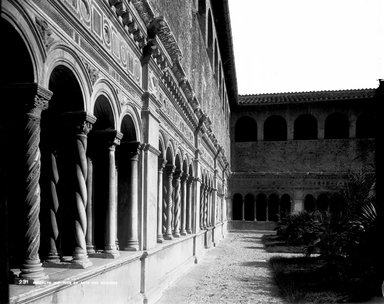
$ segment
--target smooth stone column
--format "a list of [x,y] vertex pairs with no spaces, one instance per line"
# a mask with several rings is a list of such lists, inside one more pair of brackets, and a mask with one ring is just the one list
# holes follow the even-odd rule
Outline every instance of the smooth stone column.
[[187,209],[186,211],[187,203],[187,182],[189,175],[187,174],[183,174],[181,180],[181,223],[180,234],[184,236],[187,234],[186,227]]
[[86,245],[87,251],[88,254],[95,254],[94,241],[93,235],[94,237],[93,218],[93,164],[92,160],[88,155],[87,159],[88,167],[88,174],[86,182],[87,183],[88,197],[86,209],[87,221]]
[[180,237],[180,231],[181,211],[181,177],[183,173],[184,172],[180,171],[174,174],[174,212],[173,217],[174,219],[173,224],[174,222],[173,229],[173,236],[176,237]]
[[22,218],[21,222],[24,226],[25,230],[23,242],[24,256],[19,277],[33,281],[47,278],[39,258],[40,236],[40,223],[39,219],[40,207],[40,190],[39,181],[41,170],[39,142],[40,144],[40,126],[41,112],[48,107],[48,102],[52,96],[51,92],[38,86],[37,84],[20,85],[14,88],[10,88],[10,91],[15,90],[15,96],[24,100],[17,100],[14,102],[20,102],[25,104],[25,113],[23,143],[25,148],[24,171],[25,182],[24,186],[23,209],[20,213]]
[[163,171],[165,167],[167,161],[163,159],[159,158],[158,180],[158,194],[157,215],[157,241],[158,243],[162,243],[164,239],[163,236]]
[[172,165],[168,165],[167,164],[165,174],[166,172],[167,183],[166,188],[167,186],[167,191],[166,204],[167,202],[166,211],[166,217],[167,215],[166,222],[166,229],[164,237],[164,239],[169,240],[173,239],[172,234],[172,216],[173,218],[172,209],[173,203],[172,199],[173,189],[172,185],[173,175],[175,168],[176,167]]
[[245,219],[245,202],[243,197],[242,199],[242,221],[246,220]]
[[109,151],[108,156],[109,166],[109,170],[108,174],[109,178],[108,191],[108,202],[106,218],[106,229],[105,238],[104,253],[106,257],[113,258],[118,257],[119,253],[116,246],[117,232],[116,228],[117,226],[117,207],[116,178],[115,155],[116,145],[120,144],[120,141],[122,137],[122,133],[115,130],[111,130],[113,133],[113,138],[110,140],[108,149]]
[[127,239],[124,245],[123,250],[128,251],[136,251],[139,249],[138,234],[138,178],[138,165],[140,150],[139,151],[140,145],[138,141],[133,143],[129,143],[130,172],[129,197],[129,206],[128,210],[129,216],[129,222],[127,228]]
[[186,230],[187,234],[192,234],[192,218],[193,210],[192,212],[193,202],[193,182],[194,178],[190,176],[187,181],[187,213],[186,226]]

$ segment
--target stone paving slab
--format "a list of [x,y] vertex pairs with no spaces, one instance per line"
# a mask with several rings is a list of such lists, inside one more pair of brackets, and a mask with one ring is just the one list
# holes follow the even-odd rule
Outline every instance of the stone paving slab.
[[209,250],[198,264],[180,278],[168,289],[164,293],[162,297],[156,304],[172,304],[187,303],[191,304],[206,303],[267,303],[276,304],[285,303],[277,294],[277,289],[273,284],[270,271],[268,267],[268,259],[276,254],[266,252],[261,241],[262,233],[258,232],[248,232],[232,232],[215,248]]
[[[268,260],[273,256],[300,256],[300,254],[269,253],[265,251],[260,238],[266,233],[271,233],[264,231],[243,231],[241,232],[232,232],[215,248],[210,249],[201,260],[186,273],[177,280],[172,286],[165,291],[162,297],[156,304],[192,304],[227,303],[278,304],[287,303],[279,297],[277,288],[272,281],[271,273],[268,267]],[[364,303],[353,303],[356,304],[384,304],[384,298],[375,298],[368,302]]]

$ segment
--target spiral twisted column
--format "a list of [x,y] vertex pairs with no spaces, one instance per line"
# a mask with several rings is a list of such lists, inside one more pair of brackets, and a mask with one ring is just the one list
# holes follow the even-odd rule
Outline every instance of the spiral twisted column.
[[173,206],[172,195],[172,183],[173,175],[175,170],[175,166],[171,165],[167,165],[165,169],[165,172],[167,180],[167,191],[166,204],[167,202],[166,211],[166,217],[167,215],[166,222],[166,229],[164,237],[164,239],[171,240],[172,238],[172,210]]
[[162,228],[163,238],[166,233],[167,223],[167,217],[168,219],[167,211],[167,207],[168,189],[168,181],[167,177],[163,174],[163,179],[162,194]]
[[192,214],[193,194],[193,182],[194,178],[190,176],[187,180],[186,182],[187,184],[187,197],[186,216],[186,230],[187,234],[191,234],[192,232]]
[[163,223],[164,225],[163,218],[163,171],[167,161],[161,158],[159,158],[158,179],[158,192],[157,213],[157,242],[162,244],[163,240]]
[[205,196],[204,213],[204,228],[207,228],[208,226],[208,213],[209,197],[209,186],[206,185],[205,190]]
[[205,188],[205,184],[201,183],[200,190],[200,229],[203,229],[204,227],[204,209],[205,193],[204,195]]
[[25,150],[24,168],[25,184],[24,183],[23,221],[25,224],[25,229],[23,245],[24,245],[24,257],[21,269],[20,277],[25,279],[38,280],[45,277],[38,253],[40,245],[40,224],[39,220],[40,206],[40,189],[39,185],[40,171],[41,166],[39,145],[40,141],[40,126],[41,112],[48,107],[48,102],[52,96],[52,92],[39,87],[35,84],[25,86],[20,97],[25,98],[25,117],[24,134],[23,138]]
[[88,267],[92,265],[88,258],[86,243],[87,225],[87,215],[86,210],[88,199],[87,179],[88,177],[88,162],[86,153],[87,151],[87,136],[97,118],[84,112],[80,111],[81,112],[71,112],[63,114],[63,118],[67,124],[73,126],[76,140],[75,145],[75,182],[74,195],[75,199],[74,220],[74,225],[75,247],[73,253],[73,258],[72,263],[82,268]]
[[186,222],[187,214],[186,216],[187,197],[187,180],[189,176],[188,174],[183,174],[181,178],[181,208],[180,210],[181,214],[180,219],[181,217],[181,221],[180,226],[181,224],[180,230],[180,234],[184,236],[185,235],[187,234],[186,229]]
[[180,237],[181,217],[181,177],[183,173],[181,170],[174,175],[174,210],[173,219],[174,217],[173,226],[173,236],[176,237]]
[[49,161],[49,198],[50,202],[49,211],[49,221],[50,225],[49,240],[49,244],[48,255],[46,261],[53,263],[60,263],[60,258],[58,250],[59,245],[58,243],[59,233],[59,229],[57,219],[57,214],[59,206],[59,203],[57,191],[57,185],[59,181],[59,177],[56,158],[56,154],[52,146],[47,154],[47,161]]

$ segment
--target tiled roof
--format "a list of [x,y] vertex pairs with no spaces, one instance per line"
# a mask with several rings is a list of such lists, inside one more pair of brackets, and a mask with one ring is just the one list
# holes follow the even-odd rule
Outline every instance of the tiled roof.
[[258,105],[281,104],[285,104],[315,102],[343,100],[369,99],[374,97],[376,89],[357,89],[353,90],[322,91],[300,92],[278,93],[273,93],[245,95],[239,95],[239,105]]

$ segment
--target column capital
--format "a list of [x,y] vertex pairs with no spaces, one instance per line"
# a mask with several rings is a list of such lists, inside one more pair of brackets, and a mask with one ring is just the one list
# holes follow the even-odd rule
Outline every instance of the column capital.
[[167,160],[162,158],[159,158],[158,162],[159,164],[159,171],[163,171],[163,170],[165,167],[167,163]]
[[120,145],[122,153],[127,153],[131,158],[133,157],[137,157],[142,149],[142,145],[140,142],[136,141],[122,141]]
[[174,171],[175,173],[176,166],[175,166],[171,164],[167,164],[165,167],[165,172],[169,175],[173,175]]
[[84,111],[77,111],[75,112],[66,112],[62,114],[61,115],[61,119],[63,120],[63,124],[64,126],[68,126],[74,128],[74,129],[77,134],[83,134],[87,135],[92,129],[93,124],[97,121],[96,117]]
[[179,170],[177,171],[175,171],[174,174],[174,178],[179,180],[182,179],[183,171]]
[[[9,85],[1,86],[2,93],[8,98],[12,98],[16,97],[21,99],[24,101],[17,103],[7,102],[4,106],[6,111],[13,112],[17,112],[21,113],[24,112],[30,116],[33,119],[39,120],[42,111],[48,108],[48,103],[51,98],[53,93],[47,89],[42,87],[35,83],[22,83],[20,84],[13,84]],[[11,116],[9,117],[5,117],[5,119],[15,119]]]
[[187,181],[189,178],[189,174],[184,172],[181,172],[182,175],[181,178],[182,181]]
[[96,141],[102,144],[105,144],[109,146],[114,146],[119,145],[122,138],[123,138],[123,134],[120,132],[114,129],[107,129],[103,130],[95,130],[93,131],[89,134],[90,140]]

